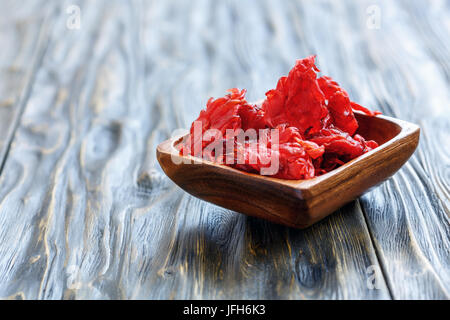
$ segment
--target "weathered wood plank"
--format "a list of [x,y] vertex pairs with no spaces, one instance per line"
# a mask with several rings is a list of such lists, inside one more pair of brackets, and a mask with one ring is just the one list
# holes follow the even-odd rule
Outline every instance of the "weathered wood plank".
[[[26,6],[19,5],[16,1],[2,1],[0,4],[0,12],[9,12],[3,15],[0,24],[0,37],[2,45],[2,49],[0,53],[0,169],[2,166],[23,109],[24,102],[27,98],[36,68],[39,64],[43,53],[45,49],[45,34],[47,31],[42,28],[43,22],[50,12],[49,10],[35,10],[44,4],[42,1],[36,1]],[[51,9],[50,5],[47,9]]]
[[0,180],[0,242],[9,244],[0,247],[0,296],[30,298],[282,298],[290,299],[390,298],[383,275],[378,278],[379,290],[370,290],[368,267],[379,267],[360,206],[356,201],[314,227],[302,231],[285,228],[220,209],[184,194],[163,175],[155,160],[155,146],[168,137],[174,129],[188,125],[203,106],[208,95],[221,96],[228,87],[237,86],[249,88],[249,99],[259,99],[281,73],[286,73],[296,58],[309,54],[313,36],[292,28],[289,20],[300,26],[305,19],[293,1],[285,8],[273,0],[255,8],[254,2],[179,1],[175,2],[79,2],[83,16],[81,29],[76,31],[64,29],[65,17],[59,19],[15,137]]
[[[308,4],[297,8],[302,14],[298,20],[293,20],[298,32],[318,55],[320,66],[324,74],[329,74],[342,84],[356,101],[390,115],[420,124],[422,132],[420,146],[415,155],[404,168],[388,182],[366,195],[361,200],[378,255],[394,298],[400,299],[413,298],[417,299],[448,298],[450,281],[449,258],[450,235],[448,202],[450,189],[447,175],[450,159],[446,146],[450,142],[448,131],[450,118],[448,112],[449,91],[448,86],[448,73],[450,62],[450,52],[448,42],[450,32],[448,25],[449,7],[443,2],[424,3],[420,2],[366,1],[321,2],[324,8]],[[380,15],[379,26],[372,20],[377,11]],[[315,31],[314,36],[308,37]]]
[[[99,11],[94,9],[94,18],[87,13],[84,18],[84,29],[76,31],[66,29],[66,15],[63,9],[67,4],[60,2],[62,6],[59,17],[51,30],[53,39],[40,67],[37,72],[30,96],[26,103],[26,108],[17,131],[1,177],[0,238],[3,244],[0,248],[0,279],[1,295],[26,298],[44,298],[62,295],[66,283],[60,282],[60,286],[51,286],[60,277],[67,277],[66,273],[57,274],[51,273],[60,263],[64,264],[64,253],[59,254],[58,248],[67,244],[63,236],[57,244],[53,235],[48,235],[48,230],[55,226],[57,236],[64,235],[64,229],[57,223],[65,221],[65,214],[52,207],[54,195],[50,186],[55,179],[51,172],[64,157],[64,146],[70,143],[70,130],[78,124],[70,122],[69,112],[74,111],[74,104],[79,100],[80,80],[86,78],[87,68],[86,62],[91,52],[92,33],[98,26],[98,20],[95,16]],[[67,41],[60,43],[54,40],[62,38]],[[50,219],[56,211],[56,221]],[[66,198],[60,199],[65,203]]]
[[[384,1],[379,3],[383,20],[379,31],[366,30],[362,40],[367,49],[367,57],[374,67],[360,83],[365,83],[370,89],[373,101],[388,114],[420,124],[422,135],[418,150],[405,167],[388,182],[381,187],[366,195],[361,199],[376,248],[395,299],[450,299],[450,254],[449,186],[448,171],[450,163],[448,148],[443,147],[450,144],[448,105],[449,98],[448,73],[450,66],[450,52],[447,40],[450,36],[450,30],[447,25],[449,14],[448,4],[435,2],[426,5],[418,2],[396,2]],[[382,43],[384,46],[375,46],[374,43]]]

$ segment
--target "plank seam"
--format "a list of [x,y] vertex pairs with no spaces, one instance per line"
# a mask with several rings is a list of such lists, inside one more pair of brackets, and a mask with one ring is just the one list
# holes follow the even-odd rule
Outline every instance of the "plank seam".
[[358,197],[357,201],[362,213],[362,214],[367,231],[368,232],[370,241],[372,246],[379,266],[380,266],[381,272],[385,281],[388,292],[391,299],[396,300],[394,293],[393,295],[392,285],[388,276],[387,270],[379,251],[375,243],[373,234],[369,224],[366,212],[360,201]]
[[10,149],[24,112],[35,82],[37,72],[43,61],[49,45],[49,28],[47,25],[47,21],[56,13],[56,8],[53,8],[42,20],[42,22],[38,37],[37,52],[32,59],[31,67],[23,90],[15,104],[17,110],[14,115],[12,120],[12,124],[9,128],[3,149],[0,154],[0,175],[2,174]]

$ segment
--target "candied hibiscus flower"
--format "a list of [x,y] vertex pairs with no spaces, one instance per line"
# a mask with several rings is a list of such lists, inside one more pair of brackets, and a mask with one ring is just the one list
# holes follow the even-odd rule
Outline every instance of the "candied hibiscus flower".
[[[319,70],[315,65],[315,55],[298,61],[288,75],[280,78],[275,89],[269,90],[266,94],[266,99],[259,105],[248,103],[245,98],[246,90],[230,89],[228,94],[221,98],[208,100],[206,108],[192,124],[189,137],[180,145],[180,153],[201,157],[207,155],[207,159],[220,162],[238,169],[253,173],[262,173],[262,169],[270,169],[275,158],[278,167],[269,175],[285,179],[309,179],[328,172],[377,147],[377,141],[367,140],[357,133],[358,123],[353,111],[356,110],[375,117],[379,112],[374,112],[350,100],[348,93],[340,87],[338,83],[328,76],[317,77]],[[216,154],[215,150],[221,150],[222,154]]]
[[322,126],[321,120],[329,113],[325,104],[325,97],[318,84],[316,71],[319,71],[314,63],[315,57],[312,56],[302,60],[298,60],[296,64],[287,77],[283,77],[278,81],[277,88],[266,92],[266,99],[262,105],[265,115],[265,120],[271,127],[275,127],[280,124],[287,124],[298,128],[302,134],[306,132],[316,132],[320,130]]

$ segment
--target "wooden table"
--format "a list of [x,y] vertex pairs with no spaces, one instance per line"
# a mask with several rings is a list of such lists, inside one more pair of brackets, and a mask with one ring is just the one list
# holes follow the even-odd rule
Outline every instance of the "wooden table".
[[[448,299],[450,294],[449,222],[450,164],[450,44],[449,5],[444,1],[253,1],[241,0],[219,1],[81,1],[5,0],[0,2],[0,65],[0,297],[15,299],[225,299]],[[248,100],[259,100],[294,63],[296,59],[317,53],[319,67],[348,90],[353,100],[391,116],[419,124],[422,131],[420,145],[412,158],[393,178],[307,230],[289,229],[214,206],[185,194],[164,175],[155,159],[155,147],[179,128],[187,128],[211,96],[219,97],[230,87],[248,88]]]

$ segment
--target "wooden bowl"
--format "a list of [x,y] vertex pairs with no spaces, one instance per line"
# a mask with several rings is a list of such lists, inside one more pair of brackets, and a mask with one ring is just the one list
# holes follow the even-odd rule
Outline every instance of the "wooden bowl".
[[416,124],[385,116],[370,117],[361,113],[355,113],[359,126],[358,133],[367,139],[376,141],[381,145],[369,152],[324,175],[308,180],[286,180],[248,173],[223,165],[189,156],[185,157],[179,155],[179,151],[174,147],[183,137],[173,138],[160,144],[157,149],[157,158],[166,175],[183,189],[192,195],[215,204],[241,213],[296,228],[305,228],[324,218],[342,206],[390,177],[408,160],[418,145],[420,130]]

